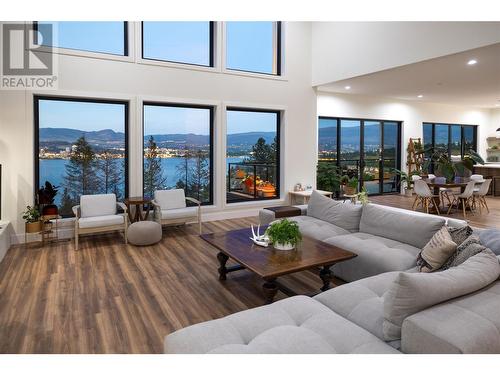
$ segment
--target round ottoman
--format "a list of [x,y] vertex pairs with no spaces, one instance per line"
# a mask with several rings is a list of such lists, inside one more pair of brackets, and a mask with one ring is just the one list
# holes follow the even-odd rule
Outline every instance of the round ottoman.
[[160,224],[156,222],[152,221],[139,221],[131,224],[128,228],[127,238],[129,243],[139,246],[143,246],[155,244],[161,241],[162,237],[162,228]]

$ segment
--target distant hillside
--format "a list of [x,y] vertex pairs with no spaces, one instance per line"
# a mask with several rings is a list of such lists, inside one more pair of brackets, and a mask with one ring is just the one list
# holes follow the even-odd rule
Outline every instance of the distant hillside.
[[[360,127],[345,127],[341,129],[342,143],[347,144],[359,144],[360,140]],[[380,143],[380,131],[378,125],[367,125],[364,129],[364,141],[366,145],[370,144],[372,145]],[[337,133],[337,127],[326,127],[319,129],[319,144],[333,143],[336,139]],[[393,126],[386,126],[384,129],[384,133],[385,139],[396,139],[397,135],[397,128]]]
[[[111,144],[116,145],[123,145],[125,137],[123,132],[116,132],[110,129],[88,132],[80,130],[65,128],[40,128],[39,134],[40,142],[45,143],[70,144],[74,143],[79,137],[84,136],[89,143],[95,145]],[[210,138],[208,135],[191,134],[170,134],[152,135],[157,144],[161,147],[176,144],[187,144],[200,146],[209,144]],[[250,146],[256,143],[257,139],[261,137],[265,139],[267,143],[272,143],[275,136],[275,132],[248,132],[228,135],[228,145],[235,146]],[[145,135],[144,140],[145,144],[148,142],[150,135]]]

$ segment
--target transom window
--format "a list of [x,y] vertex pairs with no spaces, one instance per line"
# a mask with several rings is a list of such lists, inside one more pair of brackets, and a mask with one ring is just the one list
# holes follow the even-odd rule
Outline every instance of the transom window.
[[[40,45],[77,50],[125,56],[128,56],[127,39],[127,22],[107,22],[97,21],[93,22],[85,21],[62,21],[60,22],[35,22],[35,27],[38,31],[48,27],[53,27],[52,40],[38,40],[38,33],[35,37],[35,43]],[[44,33],[44,35],[50,35],[50,33]]]
[[281,22],[226,22],[226,69],[276,75],[281,75]]
[[145,59],[157,60],[204,66],[214,66],[213,55],[214,22],[142,22],[142,57]]

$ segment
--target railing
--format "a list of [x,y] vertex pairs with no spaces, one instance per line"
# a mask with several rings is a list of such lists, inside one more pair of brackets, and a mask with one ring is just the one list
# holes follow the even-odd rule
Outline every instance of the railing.
[[227,186],[227,201],[230,202],[277,198],[279,189],[277,181],[277,166],[274,164],[237,162],[239,163],[228,163]]

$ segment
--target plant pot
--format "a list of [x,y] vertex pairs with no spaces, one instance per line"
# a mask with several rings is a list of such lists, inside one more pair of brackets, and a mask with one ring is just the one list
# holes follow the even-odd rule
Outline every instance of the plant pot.
[[40,221],[36,221],[38,222],[32,222],[26,223],[26,233],[34,233],[41,232],[42,228],[42,222]]
[[58,213],[58,207],[55,205],[51,204],[51,205],[44,206],[42,210],[42,215],[47,216],[57,215]]
[[352,195],[356,194],[356,188],[348,186],[344,186],[344,194],[347,195]]
[[277,243],[273,244],[273,246],[276,250],[286,251],[291,250],[293,250],[295,247],[296,246],[290,243],[286,243],[282,244],[280,243]]
[[404,189],[404,195],[407,197],[412,197],[413,195],[413,189],[409,189],[408,188]]

